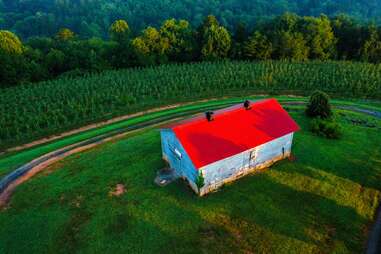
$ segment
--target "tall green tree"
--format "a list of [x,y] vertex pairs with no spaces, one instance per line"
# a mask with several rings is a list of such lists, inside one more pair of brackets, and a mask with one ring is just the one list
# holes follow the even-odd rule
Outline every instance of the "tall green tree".
[[251,36],[245,44],[244,49],[244,54],[246,58],[250,59],[254,59],[263,60],[270,59],[273,51],[273,47],[272,44],[266,36],[257,31]]
[[297,30],[298,22],[299,22],[301,18],[297,15],[294,13],[291,13],[287,12],[275,18],[268,23],[267,22],[266,29],[269,31],[281,31],[296,32]]
[[207,60],[215,60],[222,59],[227,57],[232,44],[231,36],[225,27],[220,26],[218,22],[214,16],[209,15],[204,21],[198,32],[202,34],[201,45],[201,58]]
[[168,48],[167,53],[170,60],[175,61],[183,62],[192,60],[194,56],[195,43],[193,37],[193,32],[188,21],[182,20],[177,21],[174,19],[169,19],[164,22],[160,29],[160,33],[161,39],[168,42]]
[[245,43],[248,38],[248,31],[246,24],[242,22],[240,22],[235,26],[235,31],[233,36],[233,40],[230,57],[234,59],[243,59],[244,57],[244,49]]
[[330,19],[326,15],[322,15],[318,18],[310,17],[304,17],[300,22],[300,32],[304,34],[304,37],[310,50],[310,57],[314,59],[326,60],[330,58],[335,55],[335,48],[337,40],[334,35],[333,30]]
[[112,65],[117,68],[122,68],[129,67],[133,65],[132,55],[133,51],[131,47],[130,36],[130,29],[128,23],[124,20],[117,20],[109,27],[109,35],[112,41],[116,42],[115,43],[110,51]]
[[370,25],[369,30],[369,37],[365,42],[362,48],[361,49],[361,56],[363,60],[374,63],[381,63],[381,43],[380,36],[378,32],[376,27]]
[[301,33],[282,32],[278,34],[275,49],[275,55],[278,59],[298,61],[304,61],[308,59],[309,53],[309,48],[306,41]]
[[170,47],[169,40],[168,38],[162,37],[160,33],[155,27],[149,27],[142,31],[142,35],[137,37],[132,40],[132,46],[135,53],[137,57],[138,61],[141,65],[151,65],[157,63],[163,63],[167,62],[167,53]]
[[364,42],[364,38],[362,30],[360,24],[350,17],[346,15],[342,14],[335,17],[332,21],[332,26],[334,34],[337,39],[337,43],[336,47],[337,51],[337,58],[339,59],[348,60],[353,59],[357,59],[359,54],[360,49]]

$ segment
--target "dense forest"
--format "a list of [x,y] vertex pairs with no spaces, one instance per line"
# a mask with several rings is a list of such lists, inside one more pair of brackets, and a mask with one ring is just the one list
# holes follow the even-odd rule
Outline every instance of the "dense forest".
[[134,28],[133,33],[138,32],[148,26],[158,26],[165,20],[171,18],[188,20],[193,27],[199,25],[205,16],[211,14],[215,15],[222,25],[232,31],[239,21],[251,26],[268,17],[279,16],[286,12],[292,12],[302,16],[318,16],[323,13],[330,17],[344,13],[360,20],[373,21],[379,21],[381,16],[381,1],[377,0],[254,0],[247,1],[241,0],[106,0],[0,0],[0,29],[11,30],[18,34],[21,38],[26,39],[31,36],[53,36],[60,27],[67,27],[82,37],[101,37],[106,38],[108,34],[108,29],[112,22],[119,19],[124,19]]
[[265,60],[270,59],[301,62],[309,60],[352,60],[379,63],[381,59],[381,27],[371,23],[359,23],[347,16],[342,15],[332,18],[322,14],[318,17],[306,16],[300,16],[290,13],[286,13],[251,27],[239,22],[232,32],[224,27],[214,15],[206,16],[198,26],[194,27],[186,20],[167,19],[158,27],[148,26],[135,36],[132,32],[133,28],[124,20],[116,20],[108,27],[108,39],[93,37],[88,39],[82,38],[68,28],[61,28],[53,37],[32,37],[23,42],[16,34],[7,30],[0,30],[0,87],[7,87],[21,83],[33,82],[50,79],[60,76],[74,77],[106,70],[132,67],[149,66],[161,64],[222,60],[226,59],[237,60]]

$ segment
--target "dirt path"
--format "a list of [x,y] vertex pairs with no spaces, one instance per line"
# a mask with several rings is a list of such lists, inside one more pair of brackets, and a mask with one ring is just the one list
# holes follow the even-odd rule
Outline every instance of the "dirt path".
[[[147,114],[149,113],[153,113],[165,110],[173,109],[180,106],[185,106],[196,103],[200,103],[206,101],[212,101],[210,100],[200,100],[200,101],[185,103],[180,103],[167,106],[159,107],[144,111],[139,112],[132,114],[125,115],[113,118],[112,119],[88,125],[72,130],[55,135],[44,138],[25,144],[10,148],[0,152],[0,155],[10,152],[14,152],[33,147],[39,145],[43,144],[59,139],[76,134],[101,127],[111,124]],[[215,98],[211,100],[216,100]]]
[[[179,103],[166,106],[159,107],[135,113],[121,116],[117,117],[104,121],[99,122],[92,124],[87,125],[79,128],[54,135],[21,145],[6,149],[4,151],[0,151],[0,155],[2,155],[11,152],[15,152],[30,148],[39,145],[43,144],[76,134],[101,127],[111,124],[130,119],[136,117],[165,110],[173,109],[180,106],[185,106],[197,103],[200,103],[208,101],[219,100],[224,99],[229,97],[218,98],[206,99],[192,102],[184,103]],[[365,113],[381,118],[381,112],[377,112],[358,108],[351,106],[343,106],[343,109],[349,109],[356,112]],[[306,103],[303,101],[296,101],[294,102],[289,102],[288,104],[295,104],[302,105]],[[287,95],[291,97],[297,98],[301,96],[297,96]]]
[[22,167],[26,172],[6,186],[6,187],[0,194],[0,208],[5,207],[10,199],[12,194],[16,187],[25,182],[49,166],[73,154],[82,152],[90,149],[107,142],[121,138],[127,135],[139,130],[139,129],[132,131],[123,133],[110,137],[105,138],[98,141],[87,144],[81,144],[74,146],[70,146],[56,151],[40,157],[32,162],[27,164]]
[[[50,136],[28,143],[17,146],[0,151],[0,155],[2,155],[11,152],[15,152],[30,148],[39,145],[43,144],[76,134],[101,127],[111,124],[130,119],[136,117],[151,113],[153,113],[165,110],[173,109],[180,106],[184,106],[210,101],[220,100],[230,98],[228,97],[222,97],[218,98],[205,99],[191,102],[179,103],[155,108],[135,113],[126,115],[124,115],[107,120],[91,124],[72,130],[64,132]],[[285,96],[296,98],[303,98],[302,96],[284,95]],[[255,95],[249,95],[249,97],[254,96],[268,96],[264,94],[257,94]]]
[[[177,120],[171,116],[170,118],[166,117],[150,120],[149,121],[105,134],[74,144],[68,146],[42,156],[20,167],[0,180],[0,208],[5,207],[10,199],[12,194],[16,187],[25,182],[49,166],[73,154],[85,151],[104,143],[121,138],[133,132],[149,127],[157,126],[166,122]],[[171,109],[179,106],[193,104],[193,103],[176,104],[169,106],[157,108],[139,113],[123,116],[99,123],[90,125],[52,137],[40,140],[10,149],[7,151],[16,151],[36,145],[52,141],[70,135],[116,122],[149,113],[167,109]],[[370,232],[366,252],[368,254],[374,254],[381,253],[381,203],[377,213],[375,223]],[[368,115],[381,119],[381,112],[362,109],[354,106],[346,106],[338,105],[334,107]],[[282,105],[304,105],[305,101],[293,101],[291,102],[283,102]]]

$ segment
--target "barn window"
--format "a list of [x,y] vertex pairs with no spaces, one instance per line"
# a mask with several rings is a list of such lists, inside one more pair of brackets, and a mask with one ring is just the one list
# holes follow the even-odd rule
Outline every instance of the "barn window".
[[182,157],[182,153],[175,147],[170,145],[169,147],[170,151],[174,154],[176,158],[180,160]]
[[179,159],[183,158],[182,157],[182,155],[180,151],[176,148],[175,147],[174,152]]

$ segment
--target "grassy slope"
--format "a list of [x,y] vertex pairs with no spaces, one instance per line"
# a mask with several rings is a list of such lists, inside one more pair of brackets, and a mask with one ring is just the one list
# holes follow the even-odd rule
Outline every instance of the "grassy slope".
[[[151,130],[117,142],[106,144],[87,152],[69,158],[51,168],[54,172],[44,173],[21,186],[16,192],[10,209],[0,212],[0,252],[31,253],[58,252],[103,253],[182,252],[187,253],[252,251],[256,253],[315,253],[319,252],[360,253],[364,245],[368,226],[372,219],[380,196],[381,184],[379,180],[381,175],[381,136],[378,129],[355,126],[343,120],[344,128],[344,138],[338,141],[327,140],[314,136],[307,131],[308,124],[301,112],[293,112],[293,116],[304,130],[296,134],[294,148],[297,161],[293,162],[283,161],[261,175],[249,176],[204,198],[197,198],[181,180],[165,188],[160,188],[152,184],[156,169],[162,166],[159,134],[157,130]],[[107,194],[119,182],[126,186],[127,191],[122,197],[111,197]],[[347,113],[346,118],[356,117]]]
[[[1,177],[22,165],[42,155],[63,147],[69,145],[121,128],[124,128],[139,123],[167,115],[190,111],[197,110],[203,110],[205,107],[210,109],[216,107],[229,103],[237,103],[243,100],[241,98],[228,98],[215,101],[196,103],[191,105],[183,106],[173,109],[148,114],[105,126],[67,137],[63,139],[54,141],[50,143],[41,145],[21,152],[0,156],[0,177]],[[381,111],[381,103],[376,101],[372,102],[368,101],[348,100],[333,100],[332,104],[351,105],[371,110],[376,110]],[[275,96],[280,102],[306,100],[306,98],[281,96]],[[263,98],[263,96],[255,96],[251,99],[258,99]]]

